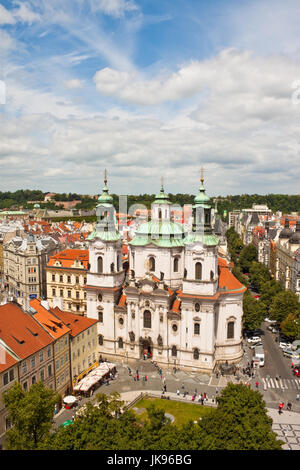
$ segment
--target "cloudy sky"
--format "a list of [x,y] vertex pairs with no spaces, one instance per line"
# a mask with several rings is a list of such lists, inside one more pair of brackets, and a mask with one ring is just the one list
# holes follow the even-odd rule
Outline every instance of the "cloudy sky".
[[300,2],[295,0],[93,0],[0,0],[0,151],[1,191],[23,189],[38,189],[57,192],[99,193],[103,185],[103,169],[108,168],[110,191],[121,194],[153,193],[158,191],[160,176],[164,174],[165,188],[168,192],[196,193],[199,187],[200,167],[204,166],[207,191],[210,195],[286,193],[300,194]]

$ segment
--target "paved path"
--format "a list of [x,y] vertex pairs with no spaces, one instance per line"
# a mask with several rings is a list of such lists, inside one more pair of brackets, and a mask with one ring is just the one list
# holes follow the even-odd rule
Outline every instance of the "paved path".
[[[237,378],[232,376],[224,377],[210,376],[206,374],[200,374],[195,372],[177,371],[175,374],[173,370],[162,369],[162,377],[150,361],[138,361],[133,365],[129,365],[132,371],[131,377],[128,372],[128,365],[124,363],[116,363],[117,367],[117,374],[115,380],[111,381],[108,387],[103,385],[97,389],[95,393],[104,393],[108,394],[114,391],[118,391],[125,404],[129,404],[143,393],[159,397],[161,396],[164,382],[167,387],[166,396],[170,396],[170,399],[192,403],[191,397],[197,388],[197,394],[206,392],[208,399],[204,406],[215,406],[215,399],[217,394],[226,386],[228,382],[238,383]],[[251,388],[255,389],[255,381],[259,381],[259,390],[262,394],[265,400],[269,416],[272,418],[273,422],[272,428],[279,438],[285,441],[284,449],[291,450],[300,450],[300,403],[296,401],[293,404],[293,412],[284,410],[281,416],[278,412],[278,405],[282,398],[282,389],[278,395],[275,390],[263,391],[263,382],[257,373],[256,378],[250,379],[245,377],[240,381],[249,383]],[[74,416],[76,409],[67,410],[62,409],[54,419],[56,427],[69,418],[70,419]],[[138,369],[140,380],[135,382],[133,377]],[[92,400],[96,397],[81,400],[80,407],[88,401]],[[243,361],[246,365],[249,357],[245,354]],[[183,390],[190,392],[184,399],[183,397]],[[193,402],[197,406],[202,406],[199,402]],[[147,381],[142,380],[147,374]],[[178,388],[180,392],[179,398],[177,392]]]

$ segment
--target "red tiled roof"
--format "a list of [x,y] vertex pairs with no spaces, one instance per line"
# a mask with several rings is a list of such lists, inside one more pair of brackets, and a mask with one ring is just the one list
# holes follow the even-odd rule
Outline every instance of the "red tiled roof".
[[62,311],[57,307],[53,308],[50,308],[50,311],[54,313],[56,317],[57,317],[71,330],[70,335],[73,337],[89,328],[91,326],[97,324],[97,320],[78,315],[70,312]]
[[54,266],[56,261],[59,261],[62,265],[62,267],[66,267],[67,268],[71,267],[74,263],[74,261],[78,259],[83,265],[85,269],[87,269],[89,261],[89,250],[71,249],[66,249],[50,257],[47,266],[52,267],[50,266]]
[[126,303],[127,298],[125,294],[122,294],[119,300],[118,307],[124,307]]
[[[18,363],[18,361],[6,351],[3,348],[1,351],[1,345],[0,348],[0,373],[1,373]],[[2,358],[4,359],[2,362]]]
[[7,303],[7,304],[0,306],[0,337],[14,353],[22,359],[26,358],[52,343],[53,339],[50,336],[29,313],[23,311],[20,306],[14,303]]
[[245,288],[232,273],[229,269],[229,265],[228,265],[226,260],[221,258],[218,258],[219,274],[219,286],[221,289],[232,290],[242,290],[244,287],[244,291],[246,290],[246,286]]
[[40,325],[44,327],[53,338],[57,339],[63,336],[71,330],[62,322],[58,320],[51,312],[41,305],[41,299],[33,299],[29,302],[31,307],[32,307],[38,312],[34,314],[34,318]]

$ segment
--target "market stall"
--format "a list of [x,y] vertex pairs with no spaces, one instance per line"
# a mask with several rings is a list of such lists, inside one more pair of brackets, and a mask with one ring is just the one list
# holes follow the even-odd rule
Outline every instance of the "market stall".
[[114,374],[116,370],[116,365],[112,363],[104,362],[94,369],[74,386],[74,391],[79,393],[83,393],[87,395],[89,391],[92,395],[94,388],[112,373]]

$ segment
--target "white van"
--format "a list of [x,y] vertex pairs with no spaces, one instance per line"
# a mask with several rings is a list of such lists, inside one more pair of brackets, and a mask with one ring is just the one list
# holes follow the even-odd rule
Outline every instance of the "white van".
[[260,367],[264,366],[265,355],[264,352],[263,346],[258,346],[254,348],[254,354],[255,358],[259,360],[259,363]]

